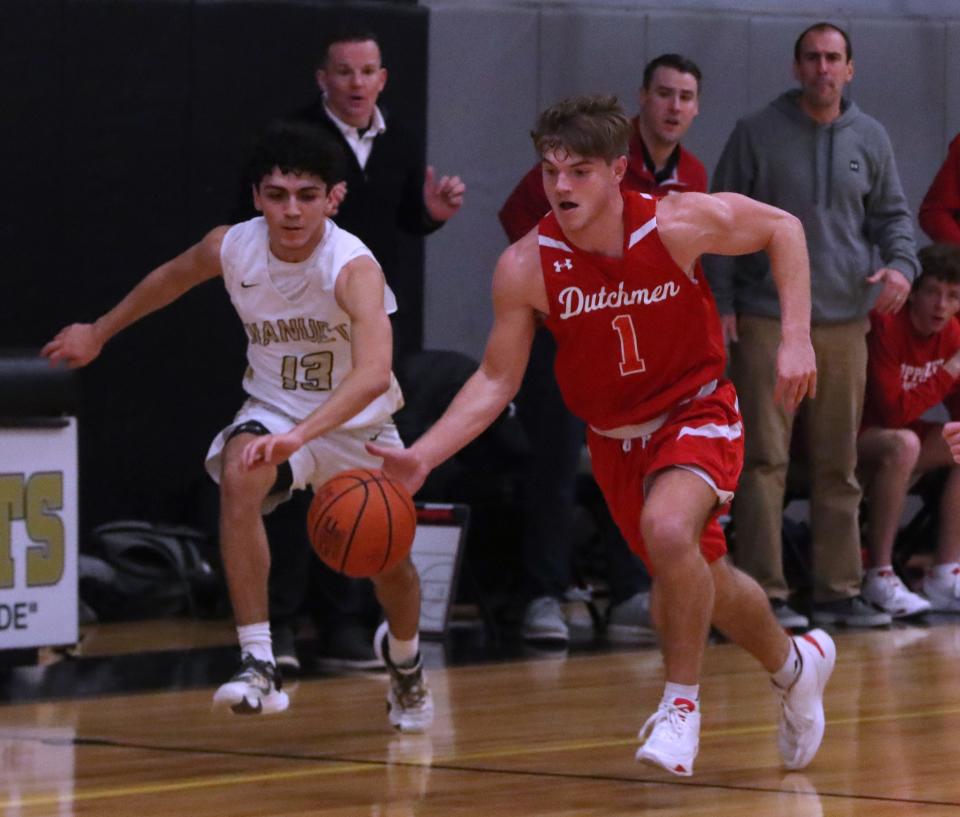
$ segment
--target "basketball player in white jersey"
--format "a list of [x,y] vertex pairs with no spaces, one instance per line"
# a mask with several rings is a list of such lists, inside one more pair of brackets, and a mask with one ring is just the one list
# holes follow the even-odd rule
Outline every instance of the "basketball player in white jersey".
[[[288,498],[292,490],[318,484],[347,468],[378,467],[383,461],[364,450],[367,440],[395,449],[403,446],[390,415],[402,405],[402,396],[391,370],[392,336],[388,314],[396,310],[396,301],[368,247],[326,217],[329,189],[339,181],[339,147],[317,129],[287,123],[273,126],[258,142],[250,166],[254,203],[263,216],[232,226],[216,227],[196,245],[152,271],[115,306],[91,324],[73,324],[60,331],[42,350],[44,356],[76,368],[92,362],[112,336],[208,279],[220,276],[246,331],[248,367],[243,383],[248,398],[234,419],[214,440],[207,455],[207,469],[221,487],[221,549],[241,650],[241,666],[232,679],[217,690],[213,703],[239,714],[283,711],[289,702],[274,660],[269,626],[267,588],[270,558],[262,516]],[[420,593],[417,572],[409,559],[372,580],[387,620],[377,632],[375,646],[392,674],[387,706],[390,722],[401,731],[420,732],[432,722],[433,703],[424,678],[418,640]]]

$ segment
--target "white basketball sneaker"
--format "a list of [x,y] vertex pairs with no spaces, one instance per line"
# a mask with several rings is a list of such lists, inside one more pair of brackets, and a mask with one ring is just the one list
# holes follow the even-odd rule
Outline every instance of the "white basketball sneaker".
[[282,690],[282,680],[275,664],[258,660],[247,654],[243,654],[240,668],[230,680],[218,688],[213,699],[214,707],[229,707],[234,714],[255,714],[281,712],[289,707],[289,699],[287,693]]
[[797,677],[789,688],[783,689],[773,684],[774,689],[780,698],[781,708],[778,736],[778,744],[785,768],[792,770],[802,769],[812,761],[822,741],[825,725],[823,694],[834,667],[836,655],[836,648],[832,638],[822,630],[817,629],[791,639],[801,661],[801,667]]
[[643,743],[636,752],[636,760],[661,768],[675,775],[690,776],[693,772],[693,764],[699,749],[700,713],[696,703],[684,698],[677,697],[671,702],[661,702],[659,708],[646,722],[638,734]]
[[960,612],[960,565],[955,565],[946,577],[935,575],[932,570],[925,577],[923,583],[923,591],[930,601],[934,612]]
[[916,593],[911,592],[891,568],[869,571],[864,578],[861,594],[865,599],[883,610],[894,618],[904,618],[928,612],[931,608],[931,602]]
[[375,633],[374,646],[376,654],[386,665],[390,678],[390,688],[387,698],[387,709],[389,722],[399,731],[405,733],[422,733],[433,723],[434,711],[432,695],[426,682],[421,655],[417,654],[415,665],[409,668],[396,666],[391,659],[389,653],[388,624],[384,621]]

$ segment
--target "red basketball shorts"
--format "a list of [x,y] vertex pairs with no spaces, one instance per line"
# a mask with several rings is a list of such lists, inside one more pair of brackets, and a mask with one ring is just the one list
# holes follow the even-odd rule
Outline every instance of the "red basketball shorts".
[[666,468],[683,467],[697,474],[713,488],[718,497],[718,506],[705,525],[701,538],[701,551],[708,563],[717,560],[727,552],[726,539],[717,517],[729,506],[743,465],[743,428],[734,387],[727,381],[720,381],[715,391],[708,395],[683,402],[667,413],[661,425],[649,435],[625,440],[604,436],[588,428],[587,437],[594,477],[604,496],[613,518],[632,550],[652,569],[641,533],[640,519],[643,508],[645,486],[651,476]]

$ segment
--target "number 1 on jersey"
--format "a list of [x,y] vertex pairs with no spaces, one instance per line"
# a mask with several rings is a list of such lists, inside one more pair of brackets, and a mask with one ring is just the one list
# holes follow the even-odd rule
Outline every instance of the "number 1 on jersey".
[[627,314],[621,314],[613,319],[612,325],[619,337],[621,352],[621,359],[619,364],[621,376],[625,376],[645,372],[645,362],[639,355],[637,337],[631,316]]

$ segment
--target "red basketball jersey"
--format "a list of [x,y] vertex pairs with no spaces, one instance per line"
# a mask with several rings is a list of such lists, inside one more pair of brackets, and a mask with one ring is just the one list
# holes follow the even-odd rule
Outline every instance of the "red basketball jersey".
[[549,306],[546,324],[556,339],[555,375],[567,405],[573,413],[597,428],[606,429],[646,422],[695,394],[703,385],[724,375],[725,355],[719,318],[713,298],[698,264],[694,281],[677,266],[660,240],[656,222],[657,198],[645,194],[624,192],[624,248],[620,259],[584,252],[567,241],[551,211],[539,223],[540,257]]

